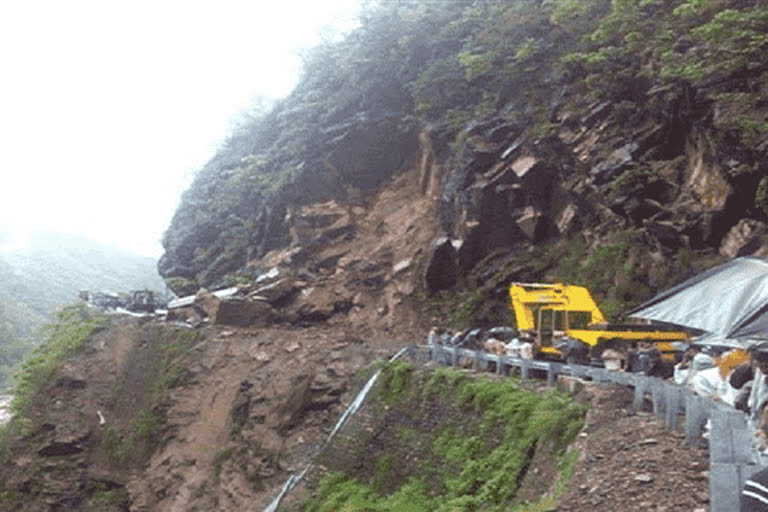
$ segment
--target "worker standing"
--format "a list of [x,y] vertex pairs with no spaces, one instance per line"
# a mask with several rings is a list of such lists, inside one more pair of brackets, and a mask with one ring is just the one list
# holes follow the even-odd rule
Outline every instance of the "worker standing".
[[[768,342],[763,342],[752,346],[749,350],[750,357],[755,368],[755,377],[752,392],[749,400],[750,412],[750,418],[752,425],[757,427],[757,434],[764,442],[766,438],[764,430],[766,426],[765,409],[765,403],[768,396],[768,386],[766,386],[766,375],[768,375]],[[740,498],[740,512],[768,512],[768,467],[750,476],[746,482]]]

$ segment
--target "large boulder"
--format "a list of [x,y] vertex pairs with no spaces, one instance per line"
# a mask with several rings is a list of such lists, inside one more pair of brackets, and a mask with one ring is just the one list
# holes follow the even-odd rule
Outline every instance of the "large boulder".
[[639,148],[638,144],[633,142],[626,144],[615,150],[609,155],[603,159],[590,170],[591,177],[593,176],[595,183],[602,184],[607,183],[624,171],[633,160],[635,154]]
[[425,284],[427,291],[430,295],[452,287],[456,284],[458,268],[458,258],[457,249],[449,238],[445,237],[438,237],[431,243],[431,255],[427,264],[425,275]]
[[542,217],[541,213],[536,208],[529,206],[523,210],[522,215],[514,221],[520,229],[528,238],[532,242],[536,242],[536,232]]
[[214,324],[227,325],[243,327],[265,327],[274,322],[274,313],[272,308],[267,303],[260,301],[255,301],[245,297],[228,297],[221,300],[217,311],[214,317],[211,317]]
[[753,254],[761,249],[768,243],[767,228],[765,223],[752,219],[743,219],[730,229],[724,238],[720,247],[720,254],[732,258]]
[[194,300],[194,304],[204,311],[205,315],[212,319],[216,318],[220,305],[220,299],[206,289],[200,289],[197,293]]
[[268,302],[275,307],[280,307],[289,304],[293,300],[301,287],[292,279],[288,278],[283,278],[273,283],[260,287],[249,295],[256,299],[262,299]]

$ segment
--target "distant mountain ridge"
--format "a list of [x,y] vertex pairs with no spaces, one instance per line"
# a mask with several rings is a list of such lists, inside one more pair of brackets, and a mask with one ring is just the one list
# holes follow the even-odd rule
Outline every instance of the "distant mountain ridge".
[[[77,291],[83,289],[109,290],[117,292],[148,288],[158,291],[165,291],[165,285],[157,273],[155,259],[112,247],[77,236],[48,233],[34,233],[27,237],[22,244],[15,245],[12,250],[0,251],[0,386],[3,380],[4,368],[17,361],[27,345],[22,340],[33,334],[56,308],[74,302],[77,298]],[[0,248],[4,241],[0,238]]]

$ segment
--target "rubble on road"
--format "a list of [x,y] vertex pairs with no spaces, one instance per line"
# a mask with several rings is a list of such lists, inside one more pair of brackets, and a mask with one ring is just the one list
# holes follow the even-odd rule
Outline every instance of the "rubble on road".
[[693,448],[685,443],[684,434],[674,431],[668,431],[661,421],[650,415],[631,411],[632,394],[621,386],[586,383],[580,394],[591,403],[582,433],[573,445],[581,454],[572,478],[558,508],[558,512],[613,512],[617,510],[640,511],[690,512],[698,509],[709,510],[709,478],[706,470],[709,466],[707,450]]

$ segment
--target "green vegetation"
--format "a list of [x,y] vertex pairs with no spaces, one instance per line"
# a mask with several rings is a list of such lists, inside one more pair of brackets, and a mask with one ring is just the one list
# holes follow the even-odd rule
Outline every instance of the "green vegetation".
[[[0,389],[10,386],[12,376],[21,362],[47,334],[37,332],[42,326],[56,317],[56,310],[75,300],[77,291],[81,289],[104,290],[162,289],[162,282],[156,271],[156,261],[152,258],[139,256],[73,236],[37,233],[31,234],[25,241],[25,245],[14,251],[0,253],[0,357]],[[6,240],[6,233],[0,233],[0,246],[13,240]]]
[[[598,108],[607,128],[605,141],[648,134],[635,158],[642,161],[618,176],[613,190],[654,184],[659,177],[648,162],[673,160],[686,152],[685,145],[693,127],[712,135],[716,146],[745,150],[755,176],[730,183],[751,196],[764,171],[756,153],[768,136],[768,35],[768,8],[762,0],[557,0],[531,1],[460,0],[448,2],[371,2],[364,7],[359,28],[343,41],[321,45],[304,55],[305,74],[295,92],[268,112],[253,116],[204,168],[187,194],[164,239],[170,268],[191,268],[201,285],[217,284],[224,275],[237,270],[256,247],[265,251],[286,243],[284,226],[269,212],[299,196],[306,202],[331,198],[345,182],[365,190],[370,183],[381,182],[396,165],[377,156],[394,152],[370,149],[396,143],[401,151],[406,139],[395,141],[393,124],[370,130],[369,121],[393,118],[433,128],[439,160],[460,160],[470,134],[488,133],[483,127],[502,124],[518,137],[542,140],[574,122]],[[313,148],[338,146],[344,140],[344,148],[327,153]],[[761,207],[756,202],[749,213],[761,214]],[[500,140],[482,141],[493,147]],[[578,168],[560,159],[561,166]],[[386,140],[377,136],[389,130]]]
[[691,249],[680,248],[677,253],[659,260],[653,258],[653,251],[643,234],[635,231],[625,231],[615,235],[599,246],[590,247],[584,237],[579,234],[555,244],[537,247],[534,251],[515,260],[513,264],[526,266],[526,273],[518,278],[527,281],[560,282],[587,287],[602,311],[610,321],[621,321],[623,312],[648,299],[660,290],[680,282],[705,266],[716,264],[721,260],[716,256],[694,266]]
[[196,293],[199,288],[199,286],[196,280],[192,280],[180,277],[165,278],[166,285],[177,295],[181,297],[182,296],[192,295]]
[[100,484],[95,490],[90,499],[91,510],[95,512],[99,510],[114,510],[114,507],[126,507],[129,503],[129,496],[127,492],[124,488],[119,488],[109,489]]
[[755,205],[768,215],[768,177],[763,177],[759,183],[756,191],[755,200]]
[[253,280],[252,276],[242,272],[235,272],[237,273],[226,274],[223,279],[224,283],[227,287],[232,287],[240,285],[247,285],[252,284]]
[[[685,84],[698,85],[707,84],[705,94],[718,103],[722,112],[737,111],[746,113],[745,120],[727,116],[716,123],[725,131],[734,128],[740,132],[744,143],[753,146],[761,143],[768,131],[764,115],[765,94],[751,94],[735,82],[741,81],[753,90],[768,65],[768,10],[761,1],[709,0],[670,1],[648,0],[639,1],[611,0],[609,9],[602,18],[596,18],[597,26],[584,31],[579,49],[561,56],[560,60],[571,77],[582,76],[588,98],[627,98],[639,102],[642,90],[648,90],[652,84],[674,84],[675,88],[667,96],[668,100],[684,91]],[[607,2],[588,0],[582,3],[582,9],[592,6],[596,9]]]
[[[455,370],[441,369],[428,373],[420,372],[407,363],[398,362],[387,365],[370,400],[384,408],[376,413],[393,432],[377,434],[394,436],[393,440],[358,455],[362,460],[346,460],[346,465],[330,457],[327,462],[332,472],[321,481],[302,511],[351,510],[370,512],[396,510],[418,512],[535,510],[554,505],[565,490],[579,452],[567,448],[582,426],[586,406],[557,390],[538,394],[524,390],[515,379],[474,378]],[[534,452],[548,446],[555,455],[559,476],[550,493],[537,504],[523,503],[515,497],[521,487],[526,485],[526,474]],[[408,459],[416,459],[416,463],[409,465]],[[435,420],[438,427],[429,429]],[[397,425],[389,426],[395,417]]]
[[442,319],[443,324],[447,327],[458,330],[463,330],[478,326],[478,318],[483,316],[483,323],[491,325],[499,325],[509,322],[509,311],[505,308],[501,314],[497,311],[487,311],[487,306],[494,303],[487,290],[479,287],[471,288],[464,280],[453,289],[442,291],[430,298],[420,295],[413,296],[413,300],[428,304],[431,315]]
[[218,479],[221,473],[223,466],[224,462],[230,459],[232,455],[232,449],[230,448],[221,450],[216,453],[214,457],[213,462],[214,473],[217,479]]
[[101,445],[110,461],[117,464],[123,464],[129,462],[137,462],[146,460],[160,445],[162,439],[159,435],[162,431],[165,419],[160,412],[143,409],[139,411],[138,416],[129,423],[124,435],[120,435],[118,430],[109,425],[103,429]]
[[649,252],[640,236],[631,232],[625,232],[616,236],[611,243],[601,246],[588,253],[582,240],[578,238],[570,245],[571,251],[565,256],[556,272],[567,282],[578,285],[586,286],[594,296],[604,314],[610,319],[616,320],[624,310],[650,297],[653,293],[644,283],[646,270],[641,263],[641,257]]
[[2,333],[2,326],[0,326],[0,391],[10,383],[11,377],[18,369],[20,363],[32,349],[32,345],[30,341],[6,333]]
[[29,415],[35,408],[40,393],[44,386],[50,382],[50,378],[56,368],[64,359],[78,352],[95,331],[103,326],[103,319],[95,315],[83,304],[67,307],[58,313],[53,320],[42,328],[41,333],[43,341],[24,362],[15,378],[15,395],[11,405],[11,411],[14,416],[11,425],[22,429],[26,428],[30,420]]
[[525,502],[518,505],[513,509],[513,512],[549,512],[557,510],[557,505],[560,499],[568,488],[568,483],[572,476],[581,452],[574,448],[572,448],[563,454],[557,457],[558,474],[555,482],[553,495],[549,496],[545,496],[533,503]]
[[166,398],[170,390],[184,385],[189,379],[189,366],[198,353],[197,349],[202,338],[198,331],[180,328],[170,329],[152,326],[145,334],[149,342],[141,349],[131,352],[124,368],[126,378],[121,380],[111,392],[117,398],[116,410],[121,421],[105,426],[101,434],[100,447],[107,459],[114,465],[120,467],[138,466],[145,462],[164,443]]

